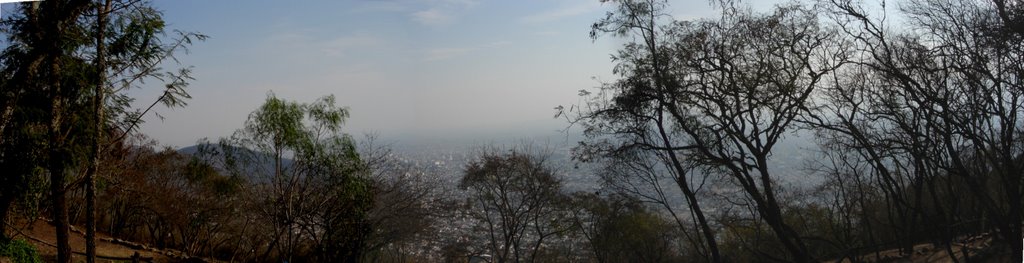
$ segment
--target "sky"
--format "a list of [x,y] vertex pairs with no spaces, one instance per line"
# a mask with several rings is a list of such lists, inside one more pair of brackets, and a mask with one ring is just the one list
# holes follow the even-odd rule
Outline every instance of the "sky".
[[[192,66],[194,79],[188,89],[193,98],[182,108],[155,108],[139,130],[165,146],[180,147],[194,144],[199,138],[215,139],[229,135],[242,126],[248,114],[262,103],[270,92],[283,99],[308,103],[321,96],[334,94],[338,104],[349,108],[351,116],[344,129],[351,134],[375,133],[384,138],[406,138],[412,136],[464,136],[523,132],[556,133],[568,124],[553,118],[556,106],[581,103],[577,92],[613,80],[611,54],[626,41],[608,36],[593,41],[588,35],[591,24],[615,6],[595,0],[497,1],[475,0],[288,1],[238,0],[154,0],[171,29],[199,32],[211,38],[194,44],[187,54],[177,54],[182,66]],[[678,20],[712,16],[718,13],[706,0],[671,1],[670,13]],[[131,93],[139,105],[151,103],[162,92],[160,83],[152,83]],[[778,1],[752,1],[756,8]]]

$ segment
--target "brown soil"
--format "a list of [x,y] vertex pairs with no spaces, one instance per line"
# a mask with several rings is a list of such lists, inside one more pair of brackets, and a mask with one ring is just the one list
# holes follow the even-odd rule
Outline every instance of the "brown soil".
[[[43,260],[47,262],[53,262],[56,258],[56,232],[54,226],[43,220],[36,220],[30,224],[27,222],[21,222],[14,228],[8,228],[8,233],[17,238],[23,238],[35,246],[39,252]],[[178,262],[163,254],[165,252],[143,249],[135,249],[122,245],[116,244],[109,242],[110,236],[101,233],[97,233],[97,262],[124,262],[130,259],[137,252],[143,259],[150,259],[154,262]],[[79,231],[71,231],[71,235],[70,244],[74,253],[73,262],[85,262],[85,241],[84,234]]]

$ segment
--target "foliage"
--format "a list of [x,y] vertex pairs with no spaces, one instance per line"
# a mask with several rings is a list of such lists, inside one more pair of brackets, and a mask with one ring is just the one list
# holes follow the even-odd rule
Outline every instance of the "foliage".
[[[119,140],[132,131],[139,121],[143,112],[129,113],[131,98],[121,92],[141,85],[142,81],[155,79],[167,84],[164,96],[157,100],[171,106],[183,105],[180,99],[188,96],[183,89],[189,79],[187,69],[174,73],[162,73],[159,66],[194,39],[202,40],[205,36],[188,33],[181,34],[180,41],[164,42],[164,24],[161,14],[144,1],[90,1],[81,0],[46,3],[25,3],[20,5],[20,10],[4,22],[4,31],[8,33],[8,45],[0,56],[3,64],[0,103],[0,146],[3,165],[11,171],[2,178],[6,183],[0,196],[0,215],[5,215],[14,199],[24,194],[25,186],[40,167],[49,175],[51,212],[57,226],[58,261],[69,262],[71,250],[68,244],[69,207],[67,203],[67,194],[77,189],[75,171],[86,170],[86,222],[88,262],[93,262],[95,249],[94,184],[100,160],[102,144],[108,143],[104,138]],[[108,93],[112,95],[112,100],[99,99]],[[110,17],[114,22],[103,22]],[[114,136],[102,136],[112,132]]]
[[256,212],[254,219],[258,225],[267,227],[266,236],[258,237],[268,244],[249,256],[258,258],[311,259],[334,262],[359,260],[365,252],[368,239],[373,229],[367,218],[369,209],[373,207],[373,183],[368,177],[368,168],[360,158],[353,138],[340,130],[349,113],[347,109],[335,106],[334,96],[325,96],[309,104],[284,101],[270,94],[264,104],[250,115],[244,126],[230,138],[223,140],[220,145],[229,173],[249,179],[251,195],[248,206]]
[[583,210],[574,214],[574,219],[589,244],[589,248],[598,262],[679,262],[684,261],[681,252],[678,248],[679,231],[674,224],[662,215],[645,207],[643,203],[626,196],[616,195],[605,197],[589,194],[577,194],[573,197],[575,205]]
[[[271,93],[234,134],[191,155],[160,147],[133,134],[142,116],[157,104],[185,106],[190,69],[166,70],[160,68],[204,35],[170,31],[160,12],[144,1],[110,0],[104,10],[97,1],[74,0],[28,3],[2,24],[10,44],[0,55],[0,196],[0,226],[20,197],[30,204],[50,204],[58,235],[58,260],[69,260],[68,225],[91,213],[88,200],[98,200],[98,227],[113,235],[222,260],[339,262],[490,259],[494,261],[721,262],[815,261],[842,258],[859,261],[872,252],[896,248],[909,256],[915,245],[928,241],[953,256],[976,236],[993,237],[994,257],[1020,261],[1024,212],[1024,119],[1024,44],[1024,4],[1001,0],[979,1],[936,0],[899,2],[895,11],[882,0],[878,7],[862,6],[859,1],[818,1],[816,5],[784,4],[762,14],[738,6],[739,1],[716,0],[721,17],[678,22],[667,13],[669,3],[659,0],[621,0],[590,28],[592,39],[607,34],[628,40],[612,57],[618,79],[581,93],[586,104],[558,110],[574,125],[582,126],[586,139],[573,150],[575,160],[596,163],[604,186],[596,193],[567,194],[549,155],[532,152],[529,148],[485,149],[465,166],[457,190],[383,149],[360,145],[341,129],[350,112],[328,95],[307,104],[280,99]],[[821,151],[808,173],[826,180],[813,190],[784,187],[773,154],[786,137],[799,128],[814,132]],[[153,79],[165,84],[162,95],[145,109],[132,109],[134,99],[125,92]],[[29,243],[16,239],[0,246],[0,254],[34,262],[39,260]],[[93,174],[99,198],[91,196]],[[889,24],[891,14],[905,24]],[[41,197],[42,186],[49,186],[49,196]]]
[[[290,142],[303,148],[288,148],[288,158],[280,158],[282,179],[261,172],[276,171],[277,159],[270,155],[227,144],[232,139],[224,140],[224,144],[201,144],[194,152],[180,153],[174,150],[155,147],[155,143],[139,135],[108,148],[102,170],[113,171],[98,181],[100,188],[98,207],[100,229],[119,237],[152,244],[157,247],[178,249],[190,255],[203,255],[225,260],[236,259],[261,260],[265,256],[305,260],[350,261],[362,258],[383,259],[396,247],[417,248],[414,244],[431,228],[429,205],[432,189],[430,182],[413,174],[419,172],[396,161],[386,149],[367,144],[365,153],[356,152],[354,140],[338,132],[342,116],[327,97],[314,104],[302,104],[300,109],[329,119],[316,131],[326,131],[318,143],[296,138]],[[267,222],[287,216],[293,217],[292,225],[298,234],[294,236],[281,235],[281,242],[294,242],[293,255],[284,255],[285,245],[273,245],[275,229]],[[281,193],[292,192],[293,209],[290,214],[276,202],[289,200],[284,195],[268,196],[264,194],[276,189]],[[82,196],[76,191],[71,196],[70,202],[81,202]],[[300,123],[307,132],[317,125]],[[296,103],[279,100],[275,107],[290,104]],[[299,131],[295,137],[312,134]],[[418,253],[411,249],[400,253]],[[328,125],[336,126],[333,133]],[[367,161],[360,160],[364,153]],[[266,115],[267,110],[257,112]]]
[[0,257],[7,257],[14,262],[25,263],[36,263],[43,262],[39,256],[34,246],[21,239],[5,239],[0,242]]

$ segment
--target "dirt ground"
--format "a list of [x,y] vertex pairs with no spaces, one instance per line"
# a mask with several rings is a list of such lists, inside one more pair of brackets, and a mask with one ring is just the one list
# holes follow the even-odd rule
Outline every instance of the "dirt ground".
[[[946,246],[935,246],[931,244],[919,244],[914,246],[913,253],[909,255],[903,254],[897,249],[886,250],[875,253],[867,254],[862,256],[862,260],[866,262],[899,262],[922,263],[943,263],[966,262],[997,262],[1008,262],[1008,255],[992,255],[989,253],[993,240],[991,236],[986,235],[982,235],[971,238],[967,238],[962,242],[952,244],[948,251]],[[852,262],[848,259],[825,261],[829,263],[843,263]],[[965,251],[969,255],[970,259],[965,259],[964,255]],[[952,256],[949,251],[952,250]]]
[[[56,258],[56,232],[53,225],[43,220],[37,220],[30,225],[26,222],[20,222],[13,228],[8,227],[8,232],[16,238],[21,238],[26,240],[35,246],[41,255],[43,260],[47,262],[53,262]],[[97,233],[97,262],[125,262],[132,257],[134,253],[138,252],[143,259],[152,259],[152,262],[179,262],[157,251],[141,249],[133,249],[124,245],[115,244],[108,241],[110,237],[102,233]],[[85,262],[85,239],[83,233],[76,231],[71,231],[71,235],[70,244],[74,253],[73,262]]]

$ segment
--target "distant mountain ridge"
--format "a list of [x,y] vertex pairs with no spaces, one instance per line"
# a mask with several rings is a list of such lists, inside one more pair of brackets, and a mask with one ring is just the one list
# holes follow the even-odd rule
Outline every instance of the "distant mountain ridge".
[[[246,178],[253,180],[259,175],[259,167],[274,167],[273,156],[269,153],[262,153],[252,150],[240,147],[232,147],[238,151],[244,151],[246,155],[251,155],[262,156],[258,158],[266,161],[255,166],[250,166],[244,173]],[[222,154],[224,151],[220,149],[221,144],[211,143],[206,146],[199,144],[184,147],[176,150],[179,154],[193,156],[199,153],[201,147],[213,147],[212,149]],[[296,162],[290,158],[282,158],[282,166],[286,169],[291,167]],[[226,167],[215,167],[223,172],[226,170]]]

